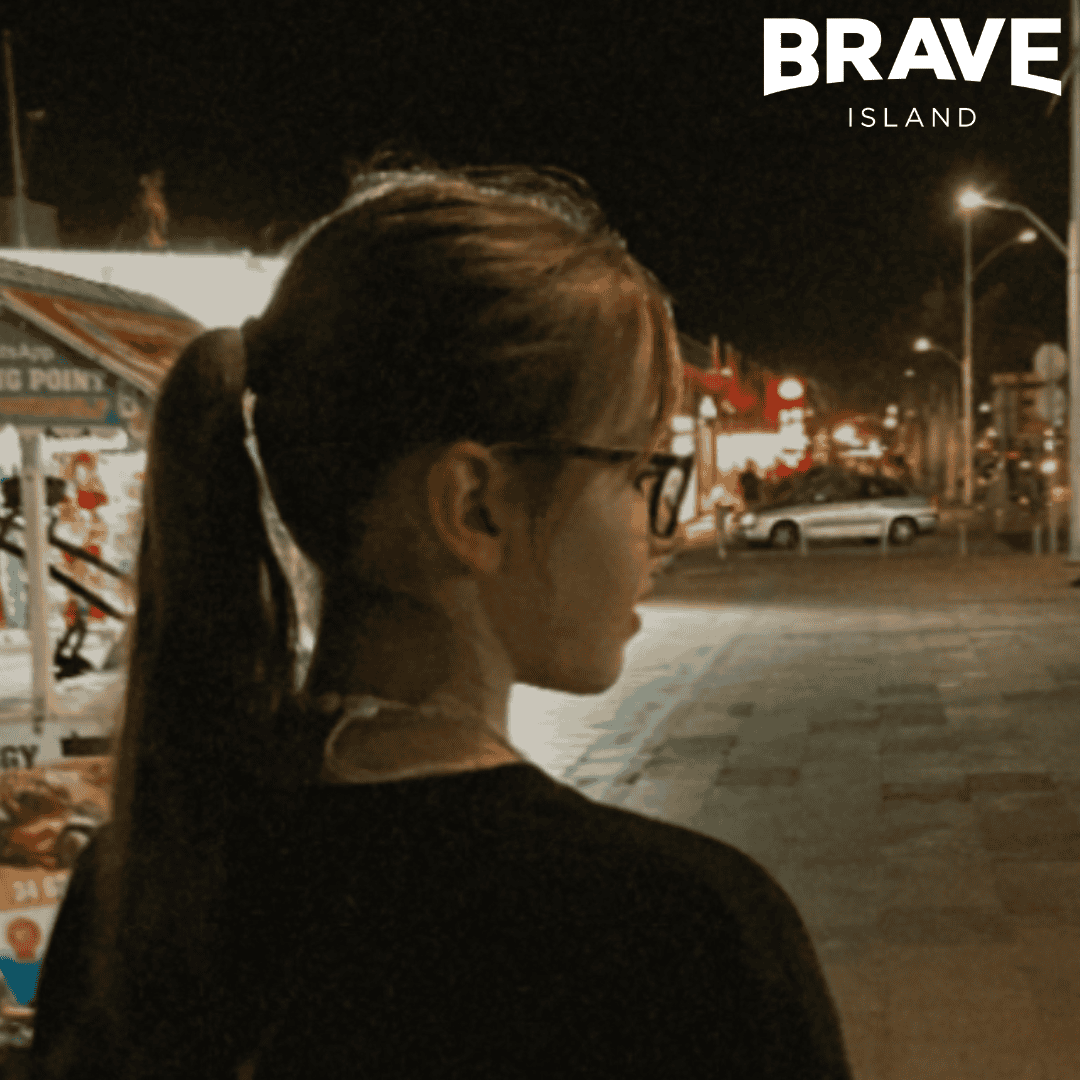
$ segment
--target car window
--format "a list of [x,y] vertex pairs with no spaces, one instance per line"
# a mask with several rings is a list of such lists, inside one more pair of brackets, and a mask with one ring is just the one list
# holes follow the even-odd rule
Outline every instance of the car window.
[[858,485],[846,476],[838,476],[830,479],[826,487],[829,492],[830,501],[840,501],[849,500],[858,496]]
[[879,498],[893,496],[902,496],[907,494],[906,489],[896,481],[886,477],[866,477],[861,479],[859,494],[859,498]]

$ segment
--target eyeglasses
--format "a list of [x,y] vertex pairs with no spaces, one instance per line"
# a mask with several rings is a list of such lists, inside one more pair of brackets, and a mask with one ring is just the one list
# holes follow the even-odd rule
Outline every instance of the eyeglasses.
[[[636,486],[649,498],[650,530],[657,538],[666,539],[671,537],[678,523],[679,510],[687,492],[694,463],[694,455],[677,455],[665,453],[653,453],[646,458],[644,471],[635,479]],[[536,443],[502,443],[493,448],[508,449],[517,454],[550,454],[570,456],[612,464],[630,462],[645,455],[643,450],[599,447],[552,441]]]

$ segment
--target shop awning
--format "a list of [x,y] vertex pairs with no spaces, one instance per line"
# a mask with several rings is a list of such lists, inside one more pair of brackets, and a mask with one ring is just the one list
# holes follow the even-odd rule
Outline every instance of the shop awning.
[[203,326],[185,313],[156,297],[0,258],[0,306],[29,324],[35,331],[67,347],[153,399],[169,367],[189,340],[200,332]]

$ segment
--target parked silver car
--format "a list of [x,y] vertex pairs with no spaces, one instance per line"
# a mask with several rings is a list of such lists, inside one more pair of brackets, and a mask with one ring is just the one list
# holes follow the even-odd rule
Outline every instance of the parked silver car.
[[735,534],[748,542],[766,542],[777,548],[791,548],[799,545],[801,534],[807,541],[833,539],[873,539],[881,537],[883,529],[887,530],[889,542],[898,545],[911,544],[919,534],[934,532],[938,523],[938,511],[927,496],[911,493],[900,483],[887,477],[857,475],[832,467],[819,467],[793,486],[785,497],[740,515],[736,523]]

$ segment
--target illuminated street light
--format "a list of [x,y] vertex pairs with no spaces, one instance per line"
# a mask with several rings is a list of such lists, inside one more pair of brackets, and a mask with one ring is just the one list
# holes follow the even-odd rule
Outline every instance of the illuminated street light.
[[[962,362],[951,350],[939,345],[926,337],[920,337],[912,344],[913,351],[920,352],[939,352],[946,356],[956,364],[962,367]],[[913,368],[908,370],[914,374]]]
[[1038,237],[1037,230],[1027,227],[1018,234],[994,248],[985,256],[974,270],[972,276],[974,281],[985,267],[1007,249],[1016,244],[1026,244],[1033,243]]
[[[1018,213],[1027,218],[1067,259],[1067,306],[1068,370],[1070,388],[1080,387],[1080,79],[1070,67],[1072,108],[1070,164],[1070,219],[1068,245],[1038,215],[1022,204],[980,197],[974,205]],[[1069,397],[1069,431],[1070,541],[1070,562],[1080,562],[1080,394],[1071,390]],[[1072,35],[1074,52],[1080,43],[1080,0],[1072,0]],[[964,191],[958,201],[972,203],[972,192]],[[965,226],[970,236],[969,216],[965,214]]]
[[963,505],[972,505],[974,488],[974,460],[973,451],[974,429],[972,404],[973,384],[973,319],[974,315],[973,288],[975,277],[995,258],[1014,243],[1031,243],[1037,237],[1033,229],[1026,229],[1013,238],[994,249],[973,269],[972,264],[972,213],[982,208],[1019,210],[1057,246],[1065,250],[1061,242],[1043,220],[1026,208],[999,200],[989,199],[976,189],[968,187],[958,195],[957,202],[962,221],[964,281],[963,286],[964,313],[963,328],[963,357],[961,363],[962,419],[963,427]]
[[958,201],[961,211],[963,231],[963,358],[961,363],[963,478],[963,505],[972,506],[974,491],[974,464],[972,399],[973,387],[973,290],[974,273],[972,266],[972,212],[988,203],[979,192],[969,189],[959,195]]
[[[1008,211],[1018,213],[1027,218],[1039,233],[1043,234],[1064,256],[1068,257],[1068,246],[1044,220],[1027,207],[1021,204],[1004,200],[988,199],[980,195],[979,200],[973,207],[963,203],[963,194],[958,200],[963,210],[969,212],[973,209],[983,208]],[[1015,240],[1021,242],[1020,238],[1033,231],[1029,229],[1020,234]]]
[[987,201],[981,193],[972,188],[966,188],[958,197],[958,204],[962,210],[969,211],[977,209],[987,205]]

